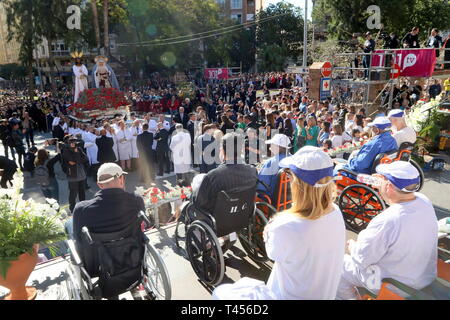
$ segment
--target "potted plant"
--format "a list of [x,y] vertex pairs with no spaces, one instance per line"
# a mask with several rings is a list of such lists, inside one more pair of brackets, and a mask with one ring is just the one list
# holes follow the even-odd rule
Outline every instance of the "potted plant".
[[35,298],[37,293],[36,289],[32,287],[26,287],[25,285],[38,260],[38,252],[39,244],[49,245],[50,252],[54,252],[55,248],[53,244],[66,238],[63,225],[60,219],[60,209],[56,200],[48,199],[46,204],[36,203],[33,199],[24,200],[19,181],[23,181],[19,174],[19,179],[15,179],[16,185],[14,189],[0,191],[0,285],[11,290],[6,300],[31,300]]

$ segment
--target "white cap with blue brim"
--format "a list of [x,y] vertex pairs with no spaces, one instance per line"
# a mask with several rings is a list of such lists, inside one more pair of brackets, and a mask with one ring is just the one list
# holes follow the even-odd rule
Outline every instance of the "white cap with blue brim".
[[381,164],[376,167],[376,172],[382,175],[392,183],[396,187],[402,191],[407,192],[414,192],[416,191],[407,190],[406,187],[420,183],[420,175],[418,170],[410,163],[406,161],[396,161],[389,164]]
[[390,111],[387,117],[390,118],[400,118],[404,117],[405,114],[403,110],[399,109],[395,109]]
[[370,127],[376,127],[381,130],[385,130],[391,127],[392,125],[390,121],[387,117],[378,117],[372,122],[367,125]]
[[310,146],[306,146],[301,149],[295,154],[282,160],[279,164],[281,168],[288,168],[301,180],[314,187],[323,187],[333,182],[333,180],[326,184],[318,184],[318,181],[326,177],[333,177],[333,163],[329,155],[319,148]]

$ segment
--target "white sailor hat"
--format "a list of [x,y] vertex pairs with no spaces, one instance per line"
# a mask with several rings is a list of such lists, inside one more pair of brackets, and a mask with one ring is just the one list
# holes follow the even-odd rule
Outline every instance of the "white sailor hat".
[[391,124],[390,120],[386,117],[378,117],[372,122],[367,125],[370,127],[376,127],[381,130],[385,130],[393,125]]
[[405,114],[403,110],[399,109],[395,109],[390,111],[387,117],[390,118],[399,118],[404,117]]
[[170,130],[170,126],[171,127],[169,122],[168,121],[164,121],[163,126],[163,128],[167,130],[168,132]]
[[279,164],[281,168],[288,168],[301,180],[314,187],[322,187],[326,185],[317,184],[317,182],[326,177],[333,177],[333,163],[329,155],[328,155],[320,148],[310,146],[306,146],[301,149],[295,154],[282,160]]
[[376,167],[376,172],[382,175],[387,179],[395,186],[399,189],[405,192],[415,192],[404,188],[416,184],[420,183],[420,176],[419,172],[411,163],[404,161],[396,161],[389,164],[381,164]]
[[287,149],[288,148],[290,147],[290,138],[283,134],[275,134],[272,139],[266,141],[265,144],[273,144]]

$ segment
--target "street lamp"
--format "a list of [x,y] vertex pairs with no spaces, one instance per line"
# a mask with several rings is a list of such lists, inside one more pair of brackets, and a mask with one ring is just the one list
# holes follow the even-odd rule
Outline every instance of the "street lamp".
[[308,44],[307,35],[307,23],[308,5],[308,0],[305,0],[305,4],[304,23],[304,41],[303,60],[303,67],[307,67],[307,42]]

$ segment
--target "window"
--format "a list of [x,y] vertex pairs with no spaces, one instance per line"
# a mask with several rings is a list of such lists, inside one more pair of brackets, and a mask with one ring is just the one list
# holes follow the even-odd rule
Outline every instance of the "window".
[[242,9],[242,0],[231,0],[231,9]]
[[247,5],[249,7],[254,7],[255,5],[255,1],[253,0],[248,0]]
[[237,20],[239,23],[242,23],[242,15],[240,14],[232,14],[231,17],[231,19]]

